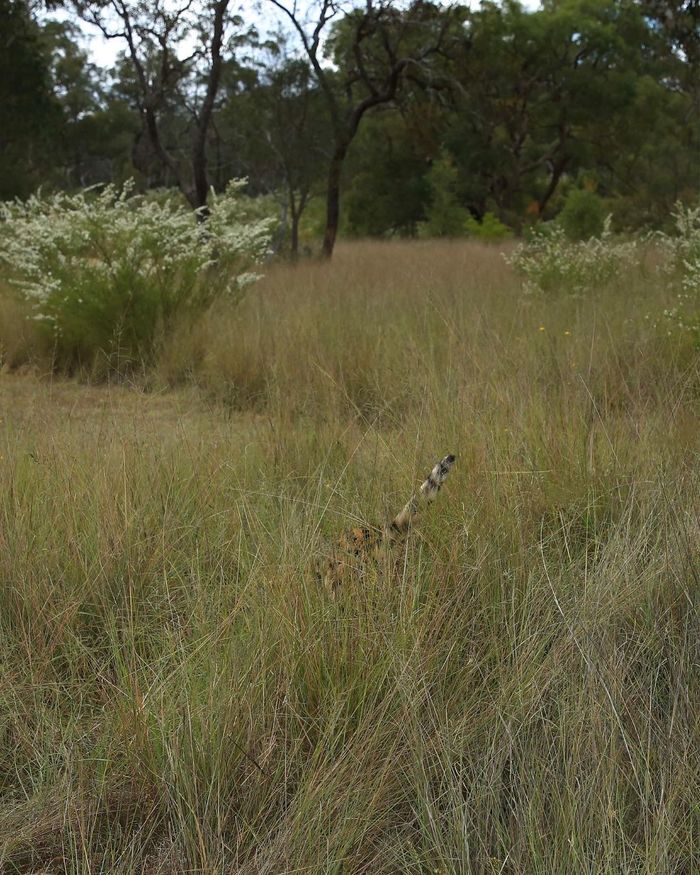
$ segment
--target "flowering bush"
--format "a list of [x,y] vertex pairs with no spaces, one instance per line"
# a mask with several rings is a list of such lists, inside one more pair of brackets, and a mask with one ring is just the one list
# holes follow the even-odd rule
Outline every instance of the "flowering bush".
[[511,255],[504,257],[523,277],[526,291],[536,293],[551,293],[560,291],[578,293],[605,286],[636,261],[636,246],[634,242],[613,242],[608,216],[601,237],[575,242],[568,241],[563,228],[558,226],[542,227],[534,231],[530,240],[519,245]]
[[101,352],[128,362],[148,358],[159,335],[183,312],[201,310],[223,294],[235,299],[256,275],[250,271],[268,249],[269,220],[241,221],[236,212],[237,194],[243,183],[236,181],[221,195],[213,196],[208,221],[199,223],[192,211],[169,200],[159,201],[132,194],[132,185],[87,190],[77,194],[34,195],[24,202],[0,203],[0,258],[9,268],[11,281],[32,306],[34,317],[54,333],[58,355],[69,362],[82,361]]
[[675,233],[669,234],[658,232],[652,235],[652,239],[657,243],[665,257],[662,269],[669,276],[685,275],[693,272],[700,258],[700,204],[696,207],[685,206],[677,201],[672,214]]
[[673,322],[680,328],[693,334],[700,343],[700,207],[684,207],[681,203],[677,203],[673,213],[675,234],[658,233],[652,236],[665,257],[660,269],[671,287],[677,289],[677,305],[664,311],[664,316]]

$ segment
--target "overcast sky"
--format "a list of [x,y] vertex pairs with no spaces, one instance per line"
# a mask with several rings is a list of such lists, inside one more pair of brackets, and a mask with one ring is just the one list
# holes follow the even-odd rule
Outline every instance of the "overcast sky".
[[[85,46],[93,63],[102,68],[111,68],[119,52],[124,50],[123,40],[118,39],[106,40],[95,27],[80,23],[81,29],[85,36]],[[245,18],[256,23],[261,32],[274,31],[280,20],[280,14],[274,14],[273,9],[270,4],[256,0],[244,0],[237,7]],[[524,7],[531,9],[537,8],[540,4],[539,0],[521,0]],[[62,10],[52,14],[51,18],[65,19],[72,17]],[[478,6],[478,0],[469,0],[468,5]]]

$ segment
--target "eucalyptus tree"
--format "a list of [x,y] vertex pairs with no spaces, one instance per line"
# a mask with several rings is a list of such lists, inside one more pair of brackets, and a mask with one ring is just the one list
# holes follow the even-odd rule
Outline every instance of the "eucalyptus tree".
[[[108,108],[110,102],[104,71],[91,61],[81,39],[82,35],[76,23],[69,20],[62,21],[49,19],[43,24],[41,35],[50,59],[50,68],[53,94],[62,112],[62,126],[55,145],[54,160],[61,165],[57,179],[69,187],[77,186],[82,187],[111,180],[111,158],[117,148],[123,145],[124,137],[110,129],[112,118]],[[126,119],[118,118],[118,123],[123,126]],[[128,123],[125,130],[128,137]]]
[[551,212],[553,201],[564,179],[587,169],[613,178],[622,148],[631,132],[638,143],[643,142],[636,119],[638,91],[644,86],[646,43],[649,33],[638,6],[616,0],[548,0],[540,10],[526,11],[520,3],[510,0],[502,4],[485,3],[471,16],[471,51],[455,63],[455,77],[459,84],[445,134],[446,146],[456,159],[463,181],[465,201],[476,216],[494,207],[505,221],[518,225],[528,211],[533,218]]
[[417,0],[405,6],[391,0],[367,0],[356,6],[345,7],[334,0],[317,0],[303,11],[294,0],[268,0],[291,24],[301,43],[326,104],[331,130],[326,187],[326,217],[322,251],[327,258],[332,255],[339,227],[341,178],[349,148],[366,114],[376,107],[394,102],[410,70],[429,78],[433,59],[445,50],[453,23],[459,24],[465,12],[458,6],[444,8],[434,3]]
[[257,55],[253,64],[224,76],[225,99],[215,119],[215,127],[230,166],[238,174],[248,177],[252,193],[274,194],[281,206],[280,240],[288,240],[291,257],[296,258],[299,247],[299,226],[302,215],[313,196],[317,194],[322,177],[321,171],[327,156],[326,144],[329,138],[329,123],[324,101],[307,60],[291,49],[284,34],[276,34]]
[[313,189],[319,178],[319,167],[324,161],[323,144],[328,138],[328,120],[322,104],[322,97],[305,60],[282,55],[278,64],[268,69],[259,96],[260,111],[258,117],[265,146],[271,156],[283,183],[290,220],[290,254],[294,260],[299,255],[299,226],[302,215],[312,197]]
[[[137,106],[145,134],[157,159],[172,175],[191,206],[205,216],[209,189],[207,147],[209,133],[220,87],[225,49],[232,49],[244,37],[242,20],[229,12],[230,0],[180,0],[176,4],[166,0],[76,0],[75,7],[82,19],[98,28],[106,39],[120,41],[134,73]],[[174,104],[183,112],[188,122],[186,144],[168,142],[163,132],[164,120],[168,107]]]

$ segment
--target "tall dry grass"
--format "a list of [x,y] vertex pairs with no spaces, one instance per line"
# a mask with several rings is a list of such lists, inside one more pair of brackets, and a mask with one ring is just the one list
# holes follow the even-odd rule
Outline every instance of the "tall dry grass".
[[[164,348],[150,388],[187,383],[187,389],[144,392],[3,377],[0,436],[0,859],[7,872],[292,873],[692,873],[700,869],[700,689],[698,403],[700,369],[693,349],[659,334],[647,316],[663,309],[666,294],[642,268],[607,293],[580,299],[527,299],[497,251],[469,244],[363,243],[341,247],[333,264],[273,268],[239,310],[212,312]],[[331,602],[316,582],[312,562],[332,536],[354,520],[381,520],[399,505],[427,467],[448,450],[459,460],[436,506],[422,519],[395,568],[380,567]]]
[[37,331],[36,323],[31,320],[32,312],[28,305],[17,296],[12,288],[4,284],[0,278],[0,369],[4,372],[30,370],[42,373],[49,373],[52,368],[51,344]]

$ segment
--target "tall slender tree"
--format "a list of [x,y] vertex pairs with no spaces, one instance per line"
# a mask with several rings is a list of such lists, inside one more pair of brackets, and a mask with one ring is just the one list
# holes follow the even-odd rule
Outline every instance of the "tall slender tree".
[[[241,20],[229,14],[229,0],[181,0],[176,6],[164,0],[144,3],[133,0],[100,0],[93,2],[78,0],[75,7],[82,18],[99,29],[107,39],[123,41],[126,54],[133,68],[137,91],[138,107],[144,130],[154,154],[163,167],[168,169],[192,207],[205,216],[209,189],[207,153],[207,140],[221,80],[224,48],[234,27],[240,28]],[[169,104],[175,102],[186,109],[189,117],[189,146],[183,150],[169,145],[163,135],[163,116]]]
[[[444,49],[451,23],[462,16],[463,10],[457,7],[446,9],[423,0],[416,0],[407,7],[402,7],[393,0],[366,0],[362,6],[339,18],[340,6],[333,0],[316,0],[310,11],[311,19],[301,14],[296,2],[288,3],[283,0],[267,0],[290,21],[301,42],[326,103],[331,122],[332,138],[326,188],[326,218],[322,252],[328,259],[332,255],[339,227],[341,178],[349,148],[366,114],[374,108],[391,102],[396,98],[404,78],[412,67],[429,73],[430,60]],[[334,64],[324,64],[324,42],[332,52]]]

